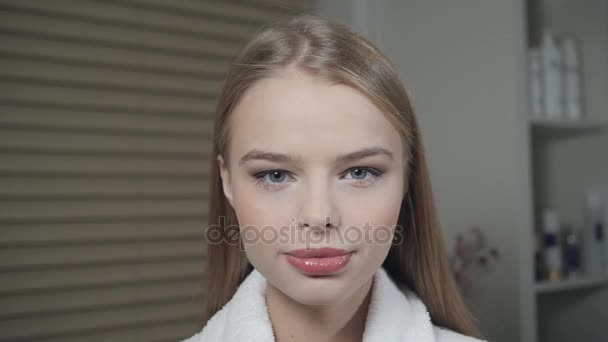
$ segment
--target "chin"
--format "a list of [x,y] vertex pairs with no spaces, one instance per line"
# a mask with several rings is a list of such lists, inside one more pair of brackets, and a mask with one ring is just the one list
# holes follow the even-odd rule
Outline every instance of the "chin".
[[304,275],[299,275],[296,286],[290,287],[290,291],[286,294],[294,300],[302,304],[309,305],[331,305],[341,301],[346,294],[350,292],[348,288],[348,281],[343,277],[334,276],[332,277],[311,277]]
[[341,301],[341,293],[336,292],[314,293],[305,290],[305,291],[300,292],[289,295],[293,300],[301,304],[306,305],[315,305],[319,306],[328,305],[333,305]]

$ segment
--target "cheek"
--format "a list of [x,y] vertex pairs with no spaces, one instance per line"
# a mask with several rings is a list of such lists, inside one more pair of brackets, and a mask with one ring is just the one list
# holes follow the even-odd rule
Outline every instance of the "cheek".
[[245,250],[246,255],[253,264],[257,266],[270,262],[275,255],[280,252],[281,246],[280,241],[287,230],[288,232],[290,222],[289,217],[290,210],[286,206],[287,201],[269,201],[260,194],[260,190],[257,190],[254,185],[246,183],[246,181],[239,180],[234,183],[233,191],[234,207],[236,213]]
[[343,199],[344,207],[344,214],[343,218],[348,220],[348,225],[363,226],[364,224],[372,227],[391,227],[396,224],[400,210],[403,193],[398,181],[395,181],[390,183],[384,184],[382,188],[375,191],[366,193],[365,196],[347,196]]
[[287,205],[289,200],[274,199],[278,196],[270,196],[262,190],[258,189],[256,185],[240,177],[234,180],[233,193],[234,206],[240,225],[246,225],[255,226],[261,229],[262,227],[269,226],[277,227],[286,223],[282,216],[287,216],[289,212]]
[[388,252],[394,239],[395,229],[400,212],[403,193],[396,182],[390,186],[373,193],[369,193],[364,197],[360,197],[353,199],[345,199],[344,214],[343,218],[348,221],[343,222],[344,227],[357,227],[361,232],[360,236],[364,236],[363,240],[357,243],[362,254],[371,265],[382,260]]
[[[254,198],[252,201],[242,200],[237,205],[235,200],[235,210],[237,214],[239,225],[248,229],[264,232],[268,235],[272,229],[277,231],[290,227],[288,226],[293,223],[290,221],[291,216],[290,215],[291,209],[286,206],[285,202],[281,203],[262,201],[258,198]],[[295,224],[295,217],[292,222]]]

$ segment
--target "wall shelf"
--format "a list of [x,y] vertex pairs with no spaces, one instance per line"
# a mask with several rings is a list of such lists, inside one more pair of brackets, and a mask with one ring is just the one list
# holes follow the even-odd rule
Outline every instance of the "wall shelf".
[[534,128],[545,129],[568,130],[588,130],[603,129],[608,127],[608,122],[588,120],[586,119],[577,120],[559,119],[533,118],[529,120],[531,124]]
[[555,138],[568,137],[598,133],[599,133],[608,128],[608,122],[587,120],[550,119],[542,118],[531,118],[529,121],[532,131],[534,137],[541,138]]
[[551,293],[556,292],[563,291],[584,289],[598,287],[608,286],[608,278],[606,277],[583,278],[577,279],[566,279],[558,281],[547,281],[537,282],[535,285],[535,289],[537,294]]

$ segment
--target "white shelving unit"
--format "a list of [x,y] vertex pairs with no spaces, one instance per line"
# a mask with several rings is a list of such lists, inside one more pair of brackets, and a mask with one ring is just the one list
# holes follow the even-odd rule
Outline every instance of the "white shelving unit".
[[[604,172],[608,167],[608,102],[605,95],[608,82],[608,22],[608,0],[528,0],[528,46],[538,46],[543,29],[549,28],[556,33],[571,33],[577,37],[581,46],[583,75],[584,111],[582,119],[575,121],[566,119],[528,118],[528,125],[530,137],[531,165],[533,178],[534,228],[540,232],[542,225],[542,214],[545,209],[551,208],[556,210],[565,223],[577,229],[582,228],[583,192],[591,186],[601,187],[604,200],[608,199],[608,172]],[[587,341],[607,341],[604,331],[608,318],[608,310],[604,309],[608,300],[608,274],[592,277],[582,274],[581,278],[555,281],[534,281],[526,286],[529,302],[524,301],[523,307],[531,312],[529,329],[523,333],[526,342],[556,342],[576,340]],[[530,253],[530,263],[534,266],[534,254]],[[534,267],[521,266],[534,273]]]

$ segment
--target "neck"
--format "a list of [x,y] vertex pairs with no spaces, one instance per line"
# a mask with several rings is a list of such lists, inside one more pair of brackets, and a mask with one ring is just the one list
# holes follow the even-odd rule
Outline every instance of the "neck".
[[267,282],[266,299],[269,314],[272,324],[276,342],[322,341],[327,342],[361,341],[365,328],[365,324],[371,299],[373,280],[373,276],[349,297],[330,305],[306,305],[295,301]]

